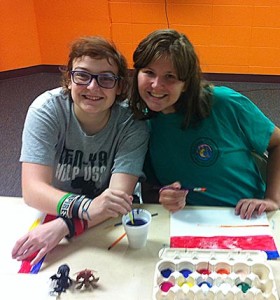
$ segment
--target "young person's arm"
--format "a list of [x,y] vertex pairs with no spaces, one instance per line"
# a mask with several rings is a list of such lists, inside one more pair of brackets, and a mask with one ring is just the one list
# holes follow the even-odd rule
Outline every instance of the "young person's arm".
[[[128,174],[114,173],[111,178],[109,188],[92,201],[87,211],[89,219],[86,221],[89,228],[104,221],[109,218],[119,216],[119,214],[125,214],[131,210],[132,200],[132,196],[138,177]],[[66,193],[51,186],[51,178],[52,172],[51,168],[37,164],[24,163],[22,173],[23,193],[25,201],[28,205],[55,216],[57,213],[57,204],[61,198]],[[57,218],[39,226],[26,234],[17,241],[12,250],[12,258],[19,260],[23,260],[27,258],[32,254],[38,251],[31,264],[36,264],[66,236],[70,234],[68,224],[61,218]]]

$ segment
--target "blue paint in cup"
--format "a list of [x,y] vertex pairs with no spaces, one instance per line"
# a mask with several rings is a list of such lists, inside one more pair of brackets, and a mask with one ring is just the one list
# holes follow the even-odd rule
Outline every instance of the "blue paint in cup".
[[127,225],[132,226],[141,226],[147,223],[147,221],[142,219],[134,219],[134,221],[133,219],[134,223],[133,225],[131,221],[129,221],[128,220]]

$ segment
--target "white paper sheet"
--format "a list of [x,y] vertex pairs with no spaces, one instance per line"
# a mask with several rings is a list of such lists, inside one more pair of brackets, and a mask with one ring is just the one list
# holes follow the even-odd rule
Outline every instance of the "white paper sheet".
[[236,236],[259,235],[270,235],[272,234],[266,214],[247,220],[242,219],[234,213],[234,208],[203,209],[193,209],[185,209],[172,214],[170,220],[170,236],[202,236],[206,237],[215,236]]

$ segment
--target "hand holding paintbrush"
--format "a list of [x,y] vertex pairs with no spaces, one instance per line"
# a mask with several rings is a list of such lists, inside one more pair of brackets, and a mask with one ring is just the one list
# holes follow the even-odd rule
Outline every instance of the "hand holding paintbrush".
[[178,182],[174,182],[173,184],[166,186],[160,187],[159,192],[159,201],[165,208],[171,212],[175,212],[180,210],[184,208],[186,204],[186,197],[189,191],[198,192],[205,192],[207,188],[201,187],[182,187],[180,183]]

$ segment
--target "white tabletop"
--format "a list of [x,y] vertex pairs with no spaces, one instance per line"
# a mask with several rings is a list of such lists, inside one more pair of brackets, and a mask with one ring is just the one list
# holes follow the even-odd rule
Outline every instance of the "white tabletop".
[[[20,225],[26,217],[24,213],[26,206],[21,198],[5,197],[0,197],[0,209],[5,216],[0,219],[1,228],[4,233],[1,245],[5,244],[5,250],[1,251],[0,265],[6,267],[0,269],[0,277],[2,289],[2,293],[8,292],[10,299],[43,299],[54,299],[48,295],[49,287],[49,277],[57,272],[58,267],[62,264],[68,264],[70,268],[70,277],[74,279],[76,273],[86,268],[96,270],[99,277],[98,288],[79,291],[74,289],[69,290],[61,295],[61,299],[84,299],[113,300],[126,299],[141,300],[152,299],[153,291],[155,267],[159,260],[159,250],[169,245],[169,213],[159,205],[148,204],[141,206],[153,213],[158,213],[158,216],[153,217],[146,247],[141,249],[133,250],[128,247],[127,238],[122,239],[115,247],[108,251],[108,246],[124,233],[123,226],[112,226],[121,219],[109,220],[89,230],[85,233],[69,242],[64,240],[52,251],[48,254],[38,275],[24,274],[16,274],[21,262],[11,260],[10,251],[14,242],[23,232],[27,226]],[[268,214],[275,235],[277,246],[280,250],[280,211]],[[272,269],[278,292],[280,295],[280,261],[276,260],[267,262]],[[9,216],[14,216],[12,222]],[[33,221],[28,220],[28,224]]]

